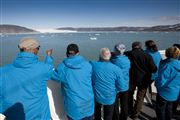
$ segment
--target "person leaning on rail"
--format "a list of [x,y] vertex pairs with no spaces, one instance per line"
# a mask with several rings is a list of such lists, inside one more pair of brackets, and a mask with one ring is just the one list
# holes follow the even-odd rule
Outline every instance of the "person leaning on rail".
[[155,85],[157,89],[156,105],[156,109],[157,119],[160,120],[171,120],[172,116],[172,108],[173,102],[177,100],[178,98],[179,93],[180,89],[180,62],[178,59],[178,58],[180,55],[180,50],[176,47],[171,47],[167,49],[166,48],[165,54],[167,58],[160,63],[160,66],[157,80],[155,81]]
[[154,63],[155,64],[157,68],[157,72],[153,73],[152,74],[151,78],[151,82],[149,86],[147,95],[150,94],[151,95],[151,99],[150,100],[152,99],[152,90],[151,86],[152,82],[153,82],[157,79],[158,75],[158,71],[160,63],[160,62],[162,59],[160,52],[158,51],[158,47],[157,46],[153,40],[148,40],[145,42],[145,46],[146,48],[145,53],[149,54],[152,58]]
[[92,74],[92,68],[91,64],[87,61],[80,55],[79,48],[77,44],[69,44],[67,47],[67,53],[66,51],[67,58],[64,59],[62,63],[60,63],[55,71],[52,79],[57,81],[61,83],[62,91],[62,95],[64,99],[64,101],[65,111],[69,120],[93,120],[94,108],[94,95],[92,85],[92,78],[91,80]]
[[[113,54],[112,55],[111,59],[110,59],[112,63],[116,65],[122,70],[122,74],[124,78],[123,85],[123,89],[121,89],[121,91],[117,94],[116,99],[115,105],[114,107],[113,120],[127,120],[128,118],[128,97],[129,81],[129,73],[130,65],[130,61],[127,56],[124,55],[124,53],[126,48],[124,44],[121,44],[119,43],[115,45]],[[119,111],[119,107],[121,108]],[[119,101],[120,99],[120,103]]]
[[[176,115],[180,115],[180,91],[179,94],[178,98],[173,104],[173,114]],[[178,43],[174,44],[173,45],[173,46],[178,48],[179,50],[180,48],[180,44],[176,44]],[[178,60],[180,60],[180,56],[179,54]]]
[[[138,117],[142,108],[147,89],[151,82],[151,74],[156,72],[157,70],[157,68],[153,61],[153,59],[146,53],[142,50],[141,43],[137,41],[132,43],[132,50],[130,51],[125,52],[125,53],[128,57],[130,60],[131,64],[130,71],[129,76],[130,74],[130,80],[128,104],[128,111],[132,119],[138,119]],[[136,89],[137,86],[137,92],[135,104],[134,103],[134,97],[133,99],[134,92]]]
[[5,115],[7,120],[49,120],[50,118],[50,114],[48,98],[47,93],[47,82],[51,77],[53,73],[53,61],[51,57],[52,51],[53,50],[47,50],[46,53],[47,54],[45,62],[42,62],[38,61],[38,57],[37,56],[40,46],[38,41],[32,38],[25,38],[21,40],[20,41],[18,46],[20,50],[20,51],[15,59],[12,63],[0,68],[0,91],[1,89],[0,96],[0,113],[4,114]]
[[124,85],[124,79],[122,74],[122,70],[117,66],[113,64],[110,62],[111,54],[111,53],[108,48],[102,48],[100,51],[100,56],[99,61],[91,61],[91,62],[93,69],[93,76],[92,74],[93,85],[95,97],[95,120],[101,120],[102,114],[101,116],[101,111],[102,105],[104,108],[103,116],[104,120],[113,120],[113,113],[115,100],[117,93],[123,89]]

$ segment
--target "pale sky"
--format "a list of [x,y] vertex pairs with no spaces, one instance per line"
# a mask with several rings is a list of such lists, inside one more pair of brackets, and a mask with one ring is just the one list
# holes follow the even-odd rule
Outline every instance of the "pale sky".
[[147,26],[164,25],[180,23],[180,0],[1,0],[1,24],[9,24],[18,25],[34,29],[47,29],[63,27],[107,27],[130,26]]

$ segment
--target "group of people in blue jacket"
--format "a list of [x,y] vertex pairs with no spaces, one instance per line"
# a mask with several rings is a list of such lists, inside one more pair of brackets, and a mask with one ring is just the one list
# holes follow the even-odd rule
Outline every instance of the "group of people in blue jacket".
[[[132,42],[132,51],[125,51],[126,49],[125,45],[121,44],[116,44],[112,53],[108,48],[101,48],[98,61],[88,61],[83,57],[80,54],[79,48],[77,44],[68,44],[66,52],[66,57],[55,69],[53,65],[52,49],[46,51],[46,55],[45,62],[40,62],[37,56],[40,46],[39,42],[32,38],[23,38],[19,43],[18,47],[20,50],[12,64],[6,65],[0,68],[0,113],[4,114],[7,120],[50,120],[50,116],[49,103],[47,93],[47,80],[53,80],[59,82],[61,85],[61,89],[64,102],[65,111],[68,119],[71,120],[101,120],[102,118],[105,120],[127,120],[128,116],[134,120],[138,118],[143,105],[144,98],[148,89],[153,81],[155,81],[155,85],[157,89],[156,112],[158,120],[170,120],[172,117],[172,110],[173,102],[177,100],[180,92],[180,62],[178,59],[180,55],[180,48],[172,46],[166,50],[165,54],[167,58],[163,61],[154,41],[152,40],[145,41],[146,51],[143,50],[141,42]],[[135,89],[137,89],[136,102],[133,97]]]

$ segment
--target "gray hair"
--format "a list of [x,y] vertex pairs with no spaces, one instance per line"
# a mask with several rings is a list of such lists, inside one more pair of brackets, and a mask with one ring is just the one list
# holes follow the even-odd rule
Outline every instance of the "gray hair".
[[102,48],[100,51],[100,59],[105,60],[110,60],[111,56],[111,53],[109,49],[107,48]]

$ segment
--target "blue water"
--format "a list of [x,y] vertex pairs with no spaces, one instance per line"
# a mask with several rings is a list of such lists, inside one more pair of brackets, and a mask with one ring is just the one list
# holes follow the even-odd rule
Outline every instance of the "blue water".
[[122,43],[126,45],[127,46],[127,50],[130,50],[132,42],[137,41],[141,41],[143,44],[143,48],[144,46],[144,42],[149,39],[153,40],[157,43],[158,49],[163,50],[171,46],[175,43],[180,43],[180,32],[111,32],[95,33],[90,32],[92,33],[64,33],[42,34],[27,34],[9,35],[1,36],[0,45],[0,66],[10,63],[13,61],[19,51],[17,45],[18,47],[18,44],[19,40],[25,37],[32,37],[39,40],[41,47],[38,55],[40,60],[43,60],[45,56],[45,50],[48,49],[53,48],[53,56],[55,64],[56,65],[64,59],[67,45],[71,43],[75,43],[79,45],[80,50],[80,54],[82,55],[89,60],[96,59],[98,59],[98,56],[100,48],[104,47],[108,47],[109,49],[113,50],[114,45],[117,43]]

